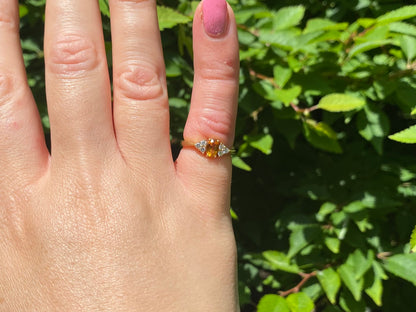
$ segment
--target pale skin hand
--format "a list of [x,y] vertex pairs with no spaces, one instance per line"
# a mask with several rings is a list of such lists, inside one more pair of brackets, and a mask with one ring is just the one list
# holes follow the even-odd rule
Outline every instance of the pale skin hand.
[[[229,155],[219,159],[208,159],[191,148],[183,149],[176,163],[172,161],[169,138],[168,105],[164,73],[164,66],[154,0],[110,0],[112,24],[114,78],[113,110],[98,4],[96,0],[48,0],[46,12],[45,51],[47,96],[51,127],[52,154],[46,149],[38,113],[27,83],[19,44],[18,0],[0,0],[0,307],[0,311],[220,311],[228,312],[238,310],[236,295],[236,250],[229,213],[231,162]],[[231,146],[233,141],[237,94],[238,48],[234,19],[230,7],[225,10],[228,20],[224,33],[213,37],[205,32],[201,4],[196,11],[193,30],[194,36],[195,81],[189,117],[185,128],[184,139],[195,142],[212,136]]]

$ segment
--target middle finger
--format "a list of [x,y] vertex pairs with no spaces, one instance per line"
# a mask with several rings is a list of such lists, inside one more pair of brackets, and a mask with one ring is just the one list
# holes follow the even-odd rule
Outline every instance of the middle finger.
[[130,166],[139,170],[148,167],[150,162],[159,169],[168,168],[166,164],[173,164],[170,150],[169,133],[169,122],[168,101],[165,74],[165,69],[156,9],[156,0],[110,0],[113,52],[114,86],[114,123],[118,144],[123,157]]

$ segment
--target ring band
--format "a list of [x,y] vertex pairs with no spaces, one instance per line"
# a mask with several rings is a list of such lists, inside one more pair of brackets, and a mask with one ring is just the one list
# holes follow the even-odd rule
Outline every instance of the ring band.
[[187,141],[182,141],[182,146],[185,147],[193,147],[197,149],[203,155],[208,158],[216,158],[221,157],[233,151],[229,148],[219,140],[217,139],[209,138],[196,143],[192,143]]

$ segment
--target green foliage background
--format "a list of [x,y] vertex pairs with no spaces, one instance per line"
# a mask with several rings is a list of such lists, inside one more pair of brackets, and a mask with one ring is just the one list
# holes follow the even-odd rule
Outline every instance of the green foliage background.
[[[416,125],[416,7],[411,1],[361,0],[349,1],[285,0],[229,0],[236,14],[239,32],[241,66],[239,108],[235,145],[238,152],[233,157],[232,213],[238,245],[239,291],[242,311],[290,311],[294,312],[323,311],[416,311],[416,254],[410,252],[416,246],[416,231],[411,234],[416,222],[416,164],[415,159]],[[171,133],[174,150],[178,149],[189,106],[193,73],[191,23],[197,1],[167,0],[160,1],[158,11],[166,62],[171,112]],[[37,101],[46,133],[49,129],[44,86],[43,42],[44,0],[20,0],[22,44],[29,82]],[[99,0],[111,71],[111,39],[107,0]]]

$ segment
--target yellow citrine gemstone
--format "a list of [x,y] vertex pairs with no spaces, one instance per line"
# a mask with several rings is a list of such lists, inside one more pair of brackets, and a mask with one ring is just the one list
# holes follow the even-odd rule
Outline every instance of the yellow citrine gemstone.
[[206,156],[210,158],[214,158],[218,157],[219,148],[221,143],[219,140],[211,139],[210,138],[207,142],[206,146],[205,155]]

